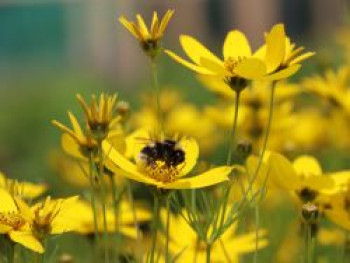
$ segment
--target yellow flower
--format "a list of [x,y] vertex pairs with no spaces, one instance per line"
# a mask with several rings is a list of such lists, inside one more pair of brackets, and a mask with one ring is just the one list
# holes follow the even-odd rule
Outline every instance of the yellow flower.
[[80,94],[77,94],[77,99],[84,111],[88,126],[93,136],[97,139],[103,139],[107,137],[111,138],[115,135],[112,133],[116,133],[116,136],[120,135],[120,134],[117,128],[121,119],[121,116],[115,116],[115,111],[117,99],[117,95],[105,95],[102,93],[98,101],[97,100],[95,95],[92,95],[91,106],[89,107],[85,100],[84,100]]
[[272,27],[271,31],[266,34],[265,39],[266,44],[260,47],[256,53],[256,56],[264,60],[266,64],[266,69],[269,75],[268,79],[273,80],[283,79],[288,77],[296,73],[301,67],[300,63],[315,54],[314,52],[308,52],[300,54],[304,49],[304,47],[300,47],[296,48],[296,45],[290,41],[290,39],[286,36],[284,26],[283,24],[277,24]]
[[2,201],[0,204],[0,232],[8,235],[11,240],[39,253],[43,253],[44,251],[43,240],[49,235],[61,234],[65,232],[72,231],[76,225],[74,216],[78,216],[71,210],[71,206],[79,197],[74,197],[63,199],[52,200],[48,196],[45,201],[37,203],[31,207],[29,206],[21,199],[17,197],[12,197],[8,192],[3,189],[0,189],[0,196]]
[[132,180],[163,189],[179,189],[200,188],[213,185],[228,180],[228,174],[231,172],[232,168],[228,166],[223,166],[212,169],[202,174],[188,178],[184,178],[193,168],[196,164],[199,152],[197,142],[191,138],[184,137],[179,140],[169,139],[162,139],[154,140],[150,138],[149,134],[146,130],[143,136],[134,139],[134,162],[129,161],[106,141],[103,142],[103,147],[105,154],[116,166],[113,170],[118,174],[123,175]]
[[159,21],[157,12],[154,11],[151,26],[149,31],[141,15],[139,14],[136,15],[137,23],[129,21],[123,16],[119,17],[119,22],[140,42],[141,46],[146,53],[152,57],[157,56],[160,46],[160,41],[162,38],[170,20],[174,14],[174,10],[168,10],[163,17],[159,23]]
[[324,175],[321,167],[317,160],[314,157],[305,155],[299,157],[292,163],[285,157],[277,153],[269,152],[268,156],[270,163],[270,171],[269,178],[271,186],[273,186],[287,190],[293,191],[297,197],[298,201],[302,203],[313,202],[317,203],[318,199],[322,199],[322,195],[332,194],[336,189],[336,184],[332,176]]
[[[172,254],[179,256],[176,262],[205,262],[206,256],[206,245],[203,241],[199,241],[196,233],[181,216],[170,215],[169,235],[170,237],[169,248]],[[233,223],[217,241],[212,244],[211,253],[211,262],[238,262],[240,256],[255,251],[256,245],[256,233],[252,232],[244,234],[237,235],[238,222]],[[259,230],[258,234],[259,238],[258,245],[259,249],[266,247],[268,243],[265,237],[266,233],[266,230]],[[162,211],[161,218],[163,225],[166,221],[166,211]]]
[[[273,27],[266,37],[266,44],[255,53],[253,53],[248,41],[243,33],[237,30],[230,31],[227,35],[223,47],[223,59],[218,58],[199,42],[192,37],[184,35],[180,36],[180,43],[186,54],[192,61],[192,63],[180,57],[170,50],[165,50],[166,53],[176,61],[183,65],[200,74],[207,75],[212,75],[221,79],[233,89],[238,91],[247,86],[247,80],[255,80],[260,79],[275,80],[287,78],[295,73],[300,67],[297,59],[293,60],[293,64],[287,62],[294,56],[289,52],[291,47],[286,48],[286,38],[283,24],[278,24]],[[289,63],[284,65],[283,62]],[[286,67],[282,69],[282,65]]]
[[20,197],[24,199],[34,199],[40,196],[47,190],[47,186],[43,184],[35,184],[28,182],[21,182],[7,178],[4,174],[0,172],[0,188],[6,189],[9,193],[10,191],[11,195]]
[[85,130],[84,131],[74,114],[68,111],[68,115],[73,129],[71,129],[57,121],[53,119],[52,123],[63,132],[61,139],[62,148],[67,154],[80,159],[87,159],[91,157],[91,154],[96,154],[99,140],[108,139],[118,148],[123,146],[124,142],[122,127],[119,123],[121,119],[119,115],[114,116],[114,110],[115,110],[117,95],[109,96],[101,95],[98,103],[94,94],[92,97],[91,107],[90,108],[78,93],[77,98],[83,109],[85,114],[86,120]]
[[[83,234],[91,234],[95,232],[94,225],[94,220],[93,211],[90,203],[80,200],[73,205],[73,209],[79,216],[76,221],[77,226],[74,231]],[[136,238],[137,234],[134,223],[134,216],[131,205],[127,202],[123,200],[120,204],[119,210],[119,214],[118,223],[121,228],[117,230],[124,235],[132,238]],[[136,205],[135,208],[136,217],[139,222],[145,222],[150,220],[152,216],[150,212],[138,205]],[[114,209],[108,207],[106,212],[107,224],[107,232],[116,232],[115,225]],[[104,230],[103,225],[102,211],[98,211],[98,230],[101,234]]]

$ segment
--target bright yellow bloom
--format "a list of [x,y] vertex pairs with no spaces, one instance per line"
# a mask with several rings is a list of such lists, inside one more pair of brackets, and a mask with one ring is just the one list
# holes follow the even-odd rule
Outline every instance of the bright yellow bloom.
[[197,142],[191,138],[184,137],[179,140],[169,139],[159,139],[157,140],[151,139],[149,133],[145,131],[140,138],[135,138],[134,145],[134,162],[129,161],[106,141],[103,142],[103,147],[105,154],[116,166],[114,170],[119,175],[123,175],[130,179],[149,185],[164,189],[179,189],[200,188],[217,184],[227,180],[232,168],[228,166],[223,166],[211,169],[203,174],[187,178],[183,178],[195,167],[199,153]]
[[[94,225],[94,220],[93,211],[91,207],[91,204],[85,201],[77,201],[73,206],[73,210],[80,216],[76,220],[77,227],[75,228],[75,232],[82,234],[91,234],[95,232]],[[134,216],[131,205],[125,201],[121,201],[119,209],[119,214],[118,223],[121,228],[117,230],[124,235],[132,238],[136,238],[137,234],[134,223]],[[136,216],[138,223],[142,222],[146,222],[150,220],[153,214],[151,213],[141,206],[137,205],[136,204],[135,209]],[[115,225],[116,227],[115,221],[114,210],[110,207],[106,210],[107,226],[107,232],[116,232]],[[98,211],[98,230],[101,234],[104,230],[103,225],[103,218],[102,211]]]
[[154,11],[151,26],[149,31],[141,15],[139,14],[136,15],[137,23],[129,21],[123,16],[118,19],[121,24],[140,42],[141,46],[146,53],[152,57],[156,56],[160,47],[160,41],[162,38],[170,20],[174,14],[174,10],[168,10],[163,17],[159,23],[159,21],[157,12]]
[[72,231],[76,225],[75,217],[78,216],[71,210],[71,206],[79,197],[73,197],[65,199],[52,200],[48,196],[44,202],[37,203],[30,207],[21,199],[17,197],[12,197],[8,192],[3,189],[0,189],[0,196],[2,201],[0,204],[0,232],[8,235],[11,240],[39,253],[44,253],[44,247],[43,243],[45,238],[49,235],[61,234],[65,232]]
[[21,182],[7,178],[4,174],[0,172],[0,188],[6,189],[9,193],[10,191],[11,195],[20,197],[24,199],[34,199],[40,196],[47,190],[47,186],[43,184],[35,184],[28,182]]
[[296,45],[290,41],[290,39],[286,36],[284,26],[283,24],[277,24],[266,34],[265,39],[266,44],[260,47],[256,53],[256,56],[264,60],[266,64],[266,68],[269,75],[270,80],[284,79],[296,73],[300,69],[301,65],[300,63],[315,54],[314,52],[308,52],[300,54],[304,49],[304,47],[300,47],[296,48]]
[[[169,235],[170,239],[169,248],[173,255],[179,255],[177,262],[205,262],[206,256],[206,245],[203,241],[199,241],[196,233],[181,216],[170,215],[170,220]],[[237,236],[238,222],[234,222],[217,241],[213,243],[211,250],[211,262],[238,262],[240,256],[255,251],[256,245],[256,233],[252,232],[244,234],[238,235]],[[259,249],[266,247],[268,243],[265,237],[266,233],[266,230],[259,230],[258,234],[259,238],[258,245]],[[166,211],[162,211],[161,216],[161,220],[164,224],[166,221]]]
[[171,51],[167,50],[165,52],[176,61],[200,74],[207,75],[211,75],[221,79],[232,88],[239,90],[247,86],[247,80],[255,80],[262,79],[275,80],[287,78],[295,73],[300,67],[297,59],[293,61],[294,65],[289,62],[292,58],[294,53],[288,52],[291,48],[286,46],[286,38],[283,24],[276,24],[266,36],[266,45],[261,48],[255,53],[252,52],[250,45],[244,34],[237,30],[230,31],[227,35],[223,47],[223,59],[218,58],[199,42],[192,37],[184,35],[180,36],[180,42],[182,47],[186,54],[192,61],[192,63],[180,57]]

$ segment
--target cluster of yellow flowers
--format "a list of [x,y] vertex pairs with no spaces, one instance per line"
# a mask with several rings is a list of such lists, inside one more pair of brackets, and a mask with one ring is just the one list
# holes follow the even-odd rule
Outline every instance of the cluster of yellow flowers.
[[[9,247],[7,255],[8,262],[15,262],[19,255],[15,248],[17,243],[34,252],[35,260],[46,261],[45,252],[50,236],[69,232],[89,236],[93,241],[92,262],[239,262],[242,255],[250,253],[255,263],[259,261],[259,250],[269,245],[267,229],[260,227],[260,207],[269,210],[289,198],[293,201],[298,214],[297,227],[304,231],[305,247],[296,253],[308,263],[315,262],[315,239],[330,240],[322,237],[322,221],[327,220],[350,232],[350,170],[324,173],[317,159],[309,155],[301,155],[292,161],[284,156],[296,156],[306,150],[313,151],[338,143],[341,148],[350,146],[348,131],[350,108],[347,83],[349,76],[348,67],[344,66],[337,72],[326,72],[325,77],[310,77],[297,84],[288,83],[287,79],[299,71],[302,62],[315,54],[293,44],[287,35],[283,24],[278,24],[265,34],[265,41],[254,53],[244,34],[238,30],[229,31],[224,41],[222,58],[215,55],[197,40],[187,35],[180,36],[181,47],[190,60],[184,59],[172,51],[162,48],[162,38],[175,11],[169,9],[161,20],[155,11],[149,29],[140,14],[136,16],[137,22],[128,21],[124,16],[118,20],[137,40],[152,63],[154,93],[146,95],[142,107],[131,115],[128,103],[119,100],[116,94],[92,95],[90,105],[80,94],[76,95],[85,118],[78,119],[72,112],[68,112],[71,128],[55,120],[51,122],[62,132],[61,145],[65,155],[56,153],[51,156],[52,164],[65,181],[83,190],[84,194],[61,199],[41,198],[47,190],[48,186],[10,180],[0,173],[0,233],[5,236],[4,243]],[[201,84],[218,97],[217,103],[200,108],[184,99],[177,90],[160,88],[157,75],[158,57],[164,53],[175,61],[196,73]],[[325,113],[321,113],[315,108],[297,109],[297,98],[302,93],[314,94],[327,104]],[[293,250],[288,255],[278,250],[301,237],[297,234],[277,246],[276,262],[293,262]],[[210,162],[198,161],[200,154],[208,159],[226,157],[220,166]],[[246,214],[253,219],[244,221]],[[254,216],[248,215],[253,208]]]

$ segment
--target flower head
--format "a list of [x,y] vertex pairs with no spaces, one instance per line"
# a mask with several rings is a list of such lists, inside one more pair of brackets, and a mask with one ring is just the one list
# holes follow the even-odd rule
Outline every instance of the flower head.
[[44,247],[43,242],[48,235],[61,234],[65,232],[72,231],[76,225],[74,218],[73,219],[74,214],[72,210],[70,210],[71,206],[79,197],[74,197],[63,199],[52,200],[48,196],[45,201],[35,204],[31,207],[20,198],[11,196],[8,192],[3,189],[0,189],[0,196],[2,201],[0,204],[0,233],[6,233],[12,241],[19,243],[24,246],[39,253],[44,253]]
[[137,23],[127,20],[123,15],[118,19],[121,24],[140,42],[142,48],[149,56],[154,57],[158,54],[160,46],[160,41],[162,38],[170,20],[174,14],[174,10],[167,10],[167,11],[161,20],[159,21],[157,12],[154,11],[151,26],[149,31],[141,15],[139,14],[136,15]]
[[135,162],[131,162],[116,150],[106,141],[103,142],[103,148],[106,155],[116,166],[114,169],[118,174],[121,174],[133,180],[162,189],[177,189],[200,188],[216,184],[228,180],[227,175],[231,172],[232,168],[228,166],[223,166],[212,169],[200,175],[187,178],[183,178],[193,169],[197,161],[199,151],[197,143],[194,139],[184,137],[180,139],[151,139],[147,131],[140,131],[140,137],[136,137],[133,143],[134,153],[134,158]]

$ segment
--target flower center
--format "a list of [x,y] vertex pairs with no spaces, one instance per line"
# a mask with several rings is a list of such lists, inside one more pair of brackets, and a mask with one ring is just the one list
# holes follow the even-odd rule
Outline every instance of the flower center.
[[10,227],[16,230],[18,229],[25,224],[25,221],[21,216],[14,212],[10,212],[4,213],[6,212],[1,212],[0,215],[0,224],[2,224]]
[[235,69],[239,63],[241,63],[244,59],[245,61],[245,57],[239,57],[235,58],[229,57],[224,61],[224,66],[226,70],[230,72],[233,75],[235,75]]
[[139,155],[139,161],[141,161],[142,167],[147,173],[150,177],[158,181],[165,183],[169,183],[175,181],[178,174],[181,168],[181,164],[183,164],[185,160],[185,152],[181,149],[176,141],[167,139],[163,141],[158,142],[154,142],[144,147],[141,151]]

